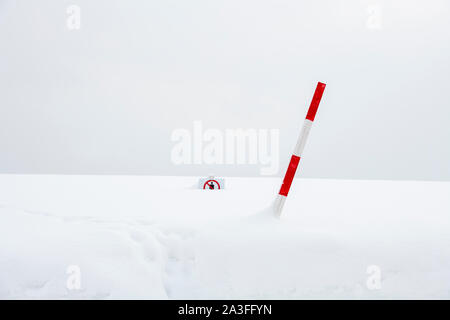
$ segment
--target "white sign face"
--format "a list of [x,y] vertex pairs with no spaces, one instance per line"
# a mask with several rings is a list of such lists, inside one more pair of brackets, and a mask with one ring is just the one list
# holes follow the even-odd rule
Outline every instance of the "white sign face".
[[199,189],[210,190],[217,190],[224,189],[225,187],[225,180],[223,179],[212,177],[208,177],[210,178],[200,178],[198,187]]

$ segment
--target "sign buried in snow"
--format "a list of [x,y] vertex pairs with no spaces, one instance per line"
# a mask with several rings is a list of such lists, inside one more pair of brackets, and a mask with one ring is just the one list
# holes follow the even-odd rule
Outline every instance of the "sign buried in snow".
[[207,178],[200,178],[199,181],[199,189],[210,190],[217,190],[224,189],[225,185],[225,183],[224,179],[219,179],[212,176],[211,176]]

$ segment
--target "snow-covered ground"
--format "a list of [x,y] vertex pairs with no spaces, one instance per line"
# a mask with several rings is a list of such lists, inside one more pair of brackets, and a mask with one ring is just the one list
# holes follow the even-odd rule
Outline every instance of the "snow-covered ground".
[[[280,178],[227,178],[227,190],[213,191],[196,190],[197,178],[191,177],[0,175],[0,298],[63,298],[67,299],[128,298],[171,299],[182,298],[274,298],[295,299],[326,298],[374,299],[383,298],[450,298],[450,182],[411,182],[320,180],[297,179],[294,183],[280,220],[273,218],[267,211],[281,183]],[[79,271],[80,289],[66,286],[74,277],[73,268]],[[373,270],[380,270],[381,280],[379,289],[367,285],[377,273]]]

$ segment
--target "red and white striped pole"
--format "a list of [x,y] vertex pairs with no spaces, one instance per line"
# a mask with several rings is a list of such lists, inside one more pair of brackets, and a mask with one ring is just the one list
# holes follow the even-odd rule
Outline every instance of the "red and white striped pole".
[[301,131],[296,145],[286,172],[278,195],[275,202],[275,213],[277,217],[280,217],[285,202],[291,185],[297,169],[303,150],[305,146],[308,135],[311,128],[323,94],[326,84],[319,82],[318,83],[313,97]]

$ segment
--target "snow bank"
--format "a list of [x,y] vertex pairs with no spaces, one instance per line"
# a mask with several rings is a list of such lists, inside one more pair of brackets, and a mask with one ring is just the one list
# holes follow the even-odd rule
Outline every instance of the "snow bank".
[[[154,299],[181,298],[297,298],[354,299],[403,298],[450,298],[450,182],[415,182],[298,180],[294,183],[281,220],[274,219],[267,210],[280,182],[278,178],[227,178],[227,190],[207,191],[191,189],[197,179],[188,177],[71,176],[44,176],[0,175],[0,299],[26,298],[87,299],[145,298]],[[374,265],[381,271],[380,288],[372,290],[366,284],[369,278],[368,267]],[[81,288],[70,287],[71,266],[79,267]]]

